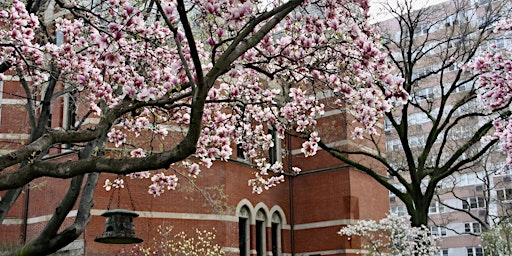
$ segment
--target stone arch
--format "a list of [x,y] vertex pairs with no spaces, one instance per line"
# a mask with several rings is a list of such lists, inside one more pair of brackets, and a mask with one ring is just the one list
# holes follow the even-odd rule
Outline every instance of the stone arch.
[[[262,202],[258,202],[254,208],[255,209],[254,214],[254,220],[256,220],[258,216],[257,217],[258,212],[262,212],[259,214],[264,214],[265,221],[266,220],[270,220],[270,211],[267,205]],[[270,223],[271,222],[267,221],[267,226],[269,222]]]
[[270,209],[269,213],[270,211],[271,220],[273,220],[274,214],[279,214],[280,217],[282,222],[280,223],[284,226],[287,225],[286,216],[283,210],[280,206],[276,205],[275,205]]
[[250,215],[250,219],[254,219],[254,215],[253,217],[255,211],[253,206],[249,200],[244,198],[245,199],[240,200],[236,207],[235,211],[235,215],[236,217],[240,217],[240,213],[242,208],[245,207],[249,210]]

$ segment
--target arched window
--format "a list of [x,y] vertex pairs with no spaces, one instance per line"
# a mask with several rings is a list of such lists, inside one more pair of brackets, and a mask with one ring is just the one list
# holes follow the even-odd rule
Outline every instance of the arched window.
[[282,223],[282,219],[279,213],[275,211],[272,215],[271,224],[271,233],[272,251],[272,255],[275,256],[281,255],[281,237]]
[[256,217],[256,248],[257,256],[261,256],[266,255],[266,215],[262,208],[257,212]]
[[239,215],[239,243],[240,255],[243,256],[249,256],[250,242],[250,212],[247,206],[243,206],[240,210]]

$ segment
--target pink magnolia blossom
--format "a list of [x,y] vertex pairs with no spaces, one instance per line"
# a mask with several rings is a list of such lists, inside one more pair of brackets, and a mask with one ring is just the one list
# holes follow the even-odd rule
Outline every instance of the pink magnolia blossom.
[[[393,76],[379,42],[378,33],[365,21],[368,1],[338,1],[326,0],[304,1],[268,30],[264,22],[246,31],[247,26],[280,5],[280,1],[267,1],[193,0],[189,10],[194,13],[194,29],[204,40],[190,40],[177,10],[178,2],[173,0],[160,0],[166,23],[146,17],[144,6],[136,1],[112,0],[105,2],[106,12],[100,19],[62,18],[55,20],[55,26],[62,35],[62,43],[39,45],[35,35],[40,26],[37,17],[28,13],[22,1],[13,0],[10,9],[0,11],[0,23],[6,28],[0,30],[0,61],[12,63],[11,71],[18,71],[31,79],[39,91],[48,80],[53,66],[60,71],[59,78],[68,88],[77,92],[77,102],[86,106],[100,120],[118,106],[134,109],[120,115],[108,130],[108,141],[119,147],[134,144],[128,157],[146,158],[153,151],[164,151],[177,145],[190,129],[193,105],[202,96],[197,94],[199,88],[207,88],[199,135],[194,156],[199,162],[191,165],[183,164],[191,176],[199,176],[200,167],[210,168],[216,161],[226,161],[233,156],[233,144],[240,144],[245,153],[260,169],[249,183],[255,193],[259,193],[284,181],[282,163],[269,164],[267,150],[278,145],[268,128],[276,129],[278,139],[284,139],[286,132],[304,134],[307,138],[300,149],[306,157],[316,155],[321,136],[316,127],[328,104],[347,111],[354,116],[358,129],[353,132],[356,137],[377,132],[376,126],[387,111],[409,98],[401,86],[402,80]],[[158,195],[177,186],[177,176],[160,173],[151,176],[150,194]],[[509,93],[505,88],[506,80],[492,75],[481,83],[501,86],[486,96],[500,104],[499,100]],[[137,141],[143,133],[162,140],[162,149],[149,148]],[[492,62],[488,55],[478,62],[478,69],[489,69]],[[494,56],[506,71],[511,65]],[[146,172],[130,176],[150,178]],[[387,84],[383,92],[376,84]],[[245,50],[244,46],[254,41],[254,45]],[[236,37],[246,32],[247,36],[243,38]],[[299,173],[300,169],[292,167],[293,172]],[[80,7],[78,2],[70,4]]]
[[151,179],[152,184],[149,187],[148,193],[149,191],[149,193],[155,195],[153,196],[158,196],[162,194],[165,190],[165,189],[170,190],[175,190],[177,186],[178,178],[174,175],[168,175],[168,176],[163,173],[159,173],[152,176]]
[[120,189],[124,188],[124,180],[122,179],[117,178],[113,181],[111,181],[108,179],[105,180],[105,183],[103,187],[105,187],[106,191],[110,191],[112,189]]
[[[475,60],[466,67],[475,74],[479,74],[477,81],[479,97],[489,110],[498,110],[504,108],[512,109],[509,104],[512,99],[512,53],[510,49],[497,50],[494,46],[487,50],[475,58]],[[507,162],[512,164],[512,124],[510,120],[510,116],[505,115],[497,116],[493,123],[495,129],[494,134],[490,137],[485,138],[485,140],[496,139],[500,140],[501,149],[508,154]],[[509,33],[512,29],[510,20],[504,20],[497,23],[495,27],[495,33]]]

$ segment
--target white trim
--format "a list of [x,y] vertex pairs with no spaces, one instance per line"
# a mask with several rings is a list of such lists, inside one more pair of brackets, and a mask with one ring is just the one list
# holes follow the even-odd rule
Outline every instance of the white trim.
[[30,137],[30,135],[28,134],[22,134],[4,133],[0,133],[0,139],[29,139]]
[[82,125],[93,124],[99,124],[100,120],[100,118],[94,117],[88,117],[90,118],[86,118]]
[[237,218],[239,217],[239,214],[242,207],[246,206],[249,210],[251,214],[251,218],[253,218],[252,213],[253,213],[255,208],[254,208],[252,204],[248,199],[245,198],[240,200],[235,209],[235,213]]
[[270,227],[269,223],[271,222],[267,221],[271,219],[271,217],[269,214],[269,210],[265,203],[261,202],[258,202],[254,208],[255,209],[251,214],[253,215],[252,218],[254,221],[255,222],[250,224],[256,224],[256,219],[257,212],[261,210],[264,213],[265,217],[266,227]]
[[370,252],[366,251],[368,250],[352,249],[342,249],[338,250],[334,250],[320,251],[309,252],[299,253],[295,253],[296,256],[306,256],[314,254],[323,255],[332,255],[349,254],[359,254],[364,255]]
[[330,98],[337,97],[333,90],[323,90],[319,92],[316,92],[314,96],[316,100],[328,99]]
[[358,221],[355,219],[341,219],[339,220],[334,220],[317,222],[298,224],[294,225],[294,230],[303,230],[317,228],[329,227],[354,224]]
[[[173,219],[177,219],[200,220],[204,220],[225,221],[238,222],[238,217],[229,215],[211,214],[201,214],[187,213],[165,212],[143,211],[134,211],[139,214],[139,217],[144,218],[152,218]],[[106,209],[102,210],[98,209],[91,209],[91,215],[99,216],[104,213]]]
[[27,100],[25,99],[12,99],[0,98],[0,102],[1,104],[10,105],[26,105]]
[[79,239],[73,241],[66,246],[58,250],[59,252],[74,251],[80,250],[84,251],[85,243],[84,239]]
[[[163,212],[141,211],[134,211],[139,214],[139,217],[146,218],[178,219],[201,220],[227,221],[234,222],[238,222],[238,217],[236,216],[215,214],[201,214],[185,213]],[[44,215],[36,217],[32,217],[27,219],[27,224],[32,224],[49,221],[53,215],[51,214],[49,215]],[[2,224],[7,224],[14,225],[23,223],[22,219],[16,218],[7,218],[3,220]],[[90,214],[93,216],[99,216],[108,210],[104,209],[91,209]],[[71,217],[77,217],[77,209],[69,212],[66,218]]]
[[[32,224],[49,221],[52,218],[53,214],[48,214],[50,215],[44,215],[36,217],[32,217],[27,219],[27,224]],[[71,217],[76,217],[77,215],[77,210],[71,210],[66,216],[66,218]],[[22,224],[21,222],[20,224]]]
[[23,220],[19,218],[10,218],[8,217],[4,219],[1,224],[4,225],[19,225],[23,224]]
[[269,217],[270,215],[270,220],[272,220],[272,217],[275,212],[276,212],[280,215],[281,219],[281,223],[283,227],[286,225],[287,225],[286,216],[284,212],[280,206],[278,205],[274,205],[270,210]]
[[[174,219],[203,220],[238,222],[238,216],[215,214],[201,214],[187,213],[165,212],[141,211],[134,211],[142,218],[151,218]],[[340,220],[335,220],[300,224],[294,225],[294,230],[302,230],[316,228],[329,227],[353,224],[358,221],[354,219],[342,219]],[[32,224],[49,221],[53,215],[44,215],[36,217],[27,218],[27,224]],[[22,219],[16,218],[5,218],[1,224],[12,225],[23,224]],[[107,209],[91,209],[90,214],[93,216],[101,216]],[[291,229],[290,225],[285,224],[285,215],[280,216],[283,218],[282,229],[288,230]],[[77,217],[77,210],[73,210],[68,213],[67,217]],[[251,214],[254,212],[253,207]],[[246,205],[247,207],[251,207],[250,205]],[[273,210],[270,212],[274,212],[277,210]],[[281,211],[276,211],[281,214]]]
[[222,247],[222,249],[221,250],[225,252],[239,253],[240,251],[240,249],[239,248],[231,247]]
[[[3,81],[20,81],[20,80],[19,76],[15,75],[17,76],[9,75],[4,75],[4,77]],[[27,81],[32,81],[32,78],[30,76],[23,78]]]
[[333,110],[332,110],[324,112],[324,114],[320,117],[322,118],[331,116],[336,115],[338,115],[346,112],[346,110],[335,109]]
[[[369,148],[360,144],[355,143],[351,140],[338,140],[340,141],[336,141],[329,143],[328,143],[325,145],[332,148],[336,147],[348,145],[354,146],[358,148],[362,151],[365,151],[369,153],[376,154],[378,153],[377,150]],[[298,155],[303,154],[301,151],[301,149],[294,149],[292,150],[291,151],[292,155]],[[323,150],[323,149],[319,147],[318,150]]]

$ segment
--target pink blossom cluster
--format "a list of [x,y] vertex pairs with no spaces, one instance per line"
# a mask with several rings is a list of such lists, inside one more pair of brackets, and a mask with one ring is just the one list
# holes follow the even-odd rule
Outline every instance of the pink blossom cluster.
[[[128,143],[127,138],[140,136],[143,132],[151,132],[162,138],[173,140],[179,136],[175,130],[186,134],[189,128],[193,98],[199,86],[208,86],[206,104],[203,111],[202,128],[195,155],[201,162],[186,166],[192,177],[198,176],[203,166],[209,169],[215,160],[227,160],[233,155],[233,144],[238,144],[259,168],[250,184],[255,192],[260,192],[283,181],[282,163],[269,164],[265,151],[277,145],[268,129],[276,130],[278,139],[283,139],[286,132],[301,133],[309,137],[302,145],[302,152],[307,156],[315,155],[320,136],[316,130],[317,120],[324,112],[325,102],[318,95],[328,94],[333,106],[350,110],[362,128],[354,134],[376,133],[377,120],[397,102],[407,100],[408,96],[401,87],[401,80],[393,77],[378,42],[378,34],[366,21],[367,1],[306,0],[268,31],[266,24],[274,18],[264,18],[262,22],[246,30],[253,23],[279,5],[282,1],[232,0],[196,0],[188,8],[196,39],[194,46],[185,35],[184,24],[177,11],[177,2],[173,0],[160,1],[167,23],[155,19],[145,8],[136,1],[112,0],[105,2],[102,12],[72,19],[60,18],[56,20],[56,28],[63,36],[62,44],[49,43],[43,46],[36,44],[33,31],[39,27],[37,19],[27,13],[23,4],[18,0],[14,0],[10,11],[0,11],[0,24],[5,24],[9,29],[1,30],[3,59],[12,62],[29,76],[38,76],[40,81],[49,76],[50,64],[56,65],[66,86],[76,90],[81,101],[100,117],[121,103],[142,104],[146,105],[122,116],[108,134],[108,140],[118,148]],[[161,173],[151,177],[150,194],[160,195],[165,189],[174,189],[178,178]],[[147,157],[147,145],[135,145],[130,157]],[[245,45],[256,38],[255,46],[245,49]],[[150,177],[145,172],[132,177]],[[227,67],[225,71],[216,73],[223,64]],[[376,84],[387,84],[383,92]],[[175,126],[174,132],[167,131],[166,126]],[[198,84],[208,79],[209,84]],[[38,72],[28,72],[36,67]]]
[[308,141],[306,141],[302,144],[302,148],[301,151],[306,157],[315,155],[318,149],[318,142],[320,141],[320,137],[318,137],[318,133],[317,132],[313,132],[310,137]]
[[156,196],[160,196],[165,190],[165,189],[170,190],[175,190],[177,186],[178,182],[178,179],[176,175],[166,175],[163,173],[159,173],[152,176],[151,179],[152,184],[149,186],[148,193],[154,195],[156,198]]
[[118,147],[122,145],[122,144],[126,142],[126,139],[127,135],[123,132],[122,131],[115,128],[112,128],[110,132],[107,134],[109,142],[110,142],[114,143],[116,147]]
[[151,175],[152,174],[148,171],[145,171],[141,172],[137,172],[126,175],[132,179],[146,179],[150,177]]
[[47,81],[49,75],[43,68],[47,60],[44,55],[45,51],[36,37],[36,32],[39,26],[39,22],[36,15],[28,13],[23,2],[19,0],[13,0],[11,7],[4,10],[0,10],[0,25],[5,29],[0,29],[0,63],[9,63],[13,66],[15,66],[22,72],[31,73],[33,81],[38,84]]
[[284,182],[284,175],[274,176],[269,177],[271,178],[266,178],[262,177],[259,173],[255,173],[255,178],[248,181],[248,185],[253,188],[252,191],[254,193],[261,194],[264,190],[268,190],[272,187],[276,186],[281,183]]
[[[488,108],[488,110],[503,111],[510,111],[511,107],[509,104],[512,99],[512,52],[508,49],[497,49],[493,45],[489,50],[485,51],[477,57],[474,61],[469,64],[467,68],[474,73],[479,75],[477,82],[479,97]],[[507,162],[512,164],[512,124],[509,116],[504,115],[496,118],[493,122],[495,129],[494,134],[487,139],[495,138],[500,139],[501,150],[508,153]],[[494,33],[509,33],[512,31],[511,20],[505,20],[497,23]]]
[[105,182],[104,186],[106,191],[110,191],[112,189],[120,189],[124,188],[124,180],[122,179],[117,178],[113,181],[108,180],[110,179],[106,179]]

